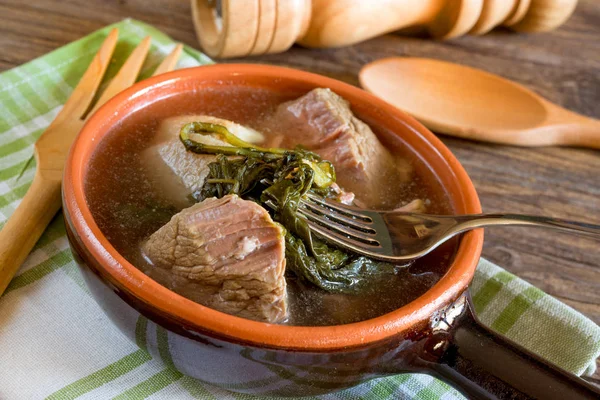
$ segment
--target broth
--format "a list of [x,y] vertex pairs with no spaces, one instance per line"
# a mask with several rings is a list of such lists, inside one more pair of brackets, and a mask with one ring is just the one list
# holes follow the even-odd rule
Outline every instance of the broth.
[[[270,135],[263,122],[280,103],[299,97],[305,93],[279,94],[266,89],[231,87],[225,87],[186,93],[157,101],[129,115],[104,138],[90,161],[85,187],[87,201],[93,216],[100,229],[117,251],[135,266],[154,279],[177,292],[177,283],[147,261],[140,252],[141,244],[153,233],[170,220],[171,216],[180,211],[167,200],[159,187],[154,187],[140,159],[141,152],[148,147],[152,136],[163,119],[177,115],[196,114],[210,115],[231,120]],[[417,298],[437,282],[446,271],[453,258],[458,240],[451,240],[426,257],[422,258],[407,268],[398,268],[392,279],[385,279],[356,294],[332,294],[304,283],[293,276],[287,276],[289,313],[288,325],[334,325],[355,322],[376,317],[392,311]],[[415,171],[411,184],[406,185],[399,198],[391,199],[391,203],[400,204],[419,198],[425,201],[428,213],[447,214],[451,212],[451,205],[435,176],[427,167],[396,135],[385,131],[365,120],[381,140],[394,154],[410,163]],[[355,193],[360,200],[361,193]]]

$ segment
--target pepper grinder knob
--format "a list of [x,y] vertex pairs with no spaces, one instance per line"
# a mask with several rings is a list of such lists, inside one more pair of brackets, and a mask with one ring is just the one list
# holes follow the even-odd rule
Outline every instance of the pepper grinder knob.
[[191,0],[192,14],[199,42],[202,48],[209,56],[217,58],[227,58],[283,52],[290,48],[298,38],[305,34],[311,18],[311,0]]

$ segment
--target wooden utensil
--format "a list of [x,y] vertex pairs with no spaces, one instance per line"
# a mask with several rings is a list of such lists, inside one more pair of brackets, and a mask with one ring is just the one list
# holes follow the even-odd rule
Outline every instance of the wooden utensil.
[[[63,168],[70,145],[87,120],[83,117],[92,102],[109,63],[118,38],[118,29],[112,29],[75,89],[60,112],[35,144],[36,172],[32,183],[25,196],[13,214],[0,231],[0,296],[4,292],[10,281],[29,253],[53,217],[61,207],[61,187]],[[119,92],[133,84],[141,68],[150,46],[150,38],[146,37],[135,49],[101,96],[92,112]],[[181,48],[179,44],[156,70],[155,74],[173,69]]]
[[382,34],[409,27],[420,26],[426,27],[432,36],[441,39],[448,39],[469,33],[478,35],[486,33],[497,26],[504,25],[518,31],[539,32],[553,29],[564,23],[574,10],[578,0],[389,0],[375,1],[353,0],[191,0],[193,18],[199,42],[206,53],[212,57],[225,58],[283,52],[296,42],[304,46],[321,48],[350,45]]
[[426,126],[437,132],[477,140],[526,146],[569,145],[600,149],[600,121],[572,112],[552,103],[519,84],[483,71],[457,64],[430,59],[393,57],[379,60],[364,66],[359,76],[362,87],[412,115]]

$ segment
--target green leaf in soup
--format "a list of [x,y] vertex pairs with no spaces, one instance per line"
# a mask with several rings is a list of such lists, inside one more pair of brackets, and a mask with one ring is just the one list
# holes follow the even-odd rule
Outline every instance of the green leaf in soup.
[[[390,264],[378,262],[331,247],[312,237],[309,227],[297,212],[301,198],[309,192],[327,197],[335,197],[331,186],[336,180],[335,169],[329,161],[323,160],[315,153],[299,148],[293,150],[258,147],[239,139],[223,126],[209,123],[194,122],[181,127],[180,138],[187,150],[200,154],[217,154],[216,160],[209,165],[209,173],[201,189],[192,195],[198,202],[208,198],[235,194],[245,199],[257,202],[271,212],[274,220],[285,228],[287,270],[322,289],[333,293],[356,293],[366,286],[372,284],[382,276],[395,273],[395,267]],[[207,145],[192,139],[191,134],[216,135],[232,146],[221,146]],[[275,211],[264,204],[270,200],[275,206]],[[263,184],[264,180],[273,184]]]

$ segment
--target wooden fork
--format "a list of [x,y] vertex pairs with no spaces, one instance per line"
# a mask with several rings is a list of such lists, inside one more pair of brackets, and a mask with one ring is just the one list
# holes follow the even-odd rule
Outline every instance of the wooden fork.
[[[37,164],[36,172],[32,183],[21,203],[0,232],[0,296],[4,292],[9,283],[51,220],[61,207],[61,186],[63,169],[70,146],[88,118],[84,115],[91,105],[116,45],[118,37],[118,29],[112,29],[75,89],[60,112],[35,144],[35,157]],[[115,95],[134,83],[149,50],[151,39],[147,36],[134,50],[120,70],[110,83],[88,115],[92,115],[99,107]],[[182,47],[179,43],[175,48],[163,61],[156,70],[154,75],[173,70],[181,52]]]

